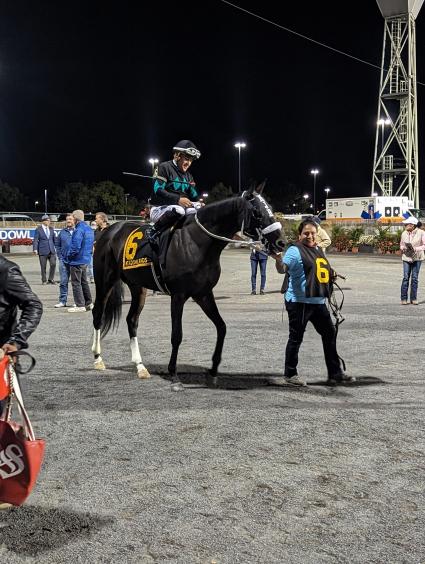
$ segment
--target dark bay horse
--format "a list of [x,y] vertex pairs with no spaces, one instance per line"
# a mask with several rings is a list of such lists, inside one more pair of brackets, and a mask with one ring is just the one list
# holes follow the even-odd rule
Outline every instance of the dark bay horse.
[[[230,239],[239,231],[254,239],[263,241],[270,252],[278,251],[281,234],[281,224],[276,222],[270,207],[261,195],[262,185],[255,190],[251,189],[238,196],[203,207],[194,215],[187,216],[182,227],[174,232],[167,253],[164,280],[171,296],[172,333],[171,337],[172,351],[168,367],[174,392],[183,389],[176,370],[178,350],[182,340],[182,316],[185,302],[192,297],[216,327],[217,338],[208,379],[208,385],[216,385],[218,367],[220,363],[226,331],[226,325],[217,308],[213,292],[221,273],[220,256]],[[118,325],[122,306],[122,281],[128,286],[131,293],[131,305],[126,319],[130,338],[131,360],[136,365],[139,378],[149,378],[150,374],[144,365],[140,354],[137,336],[138,321],[145,302],[147,289],[158,290],[149,268],[122,269],[125,242],[132,231],[141,224],[134,222],[117,222],[107,229],[98,240],[94,256],[96,298],[93,313],[94,332],[92,350],[95,357],[95,369],[106,369],[101,356],[100,340],[111,328]]]

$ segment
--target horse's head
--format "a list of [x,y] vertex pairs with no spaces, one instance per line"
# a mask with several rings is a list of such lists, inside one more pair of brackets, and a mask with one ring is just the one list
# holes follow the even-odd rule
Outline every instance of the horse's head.
[[257,187],[252,186],[250,189],[243,192],[242,197],[249,202],[250,206],[248,211],[243,230],[245,234],[252,238],[262,241],[264,244],[268,253],[273,253],[280,252],[284,246],[281,230],[281,224],[275,220],[271,207],[263,197],[262,194],[266,181],[264,181]]

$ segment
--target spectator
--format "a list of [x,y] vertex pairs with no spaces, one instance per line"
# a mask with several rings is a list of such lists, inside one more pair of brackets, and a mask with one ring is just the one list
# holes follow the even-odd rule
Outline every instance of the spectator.
[[95,234],[95,240],[97,240],[100,234],[100,232],[109,227],[108,216],[103,212],[97,212],[95,216],[95,221],[97,229],[96,233]]
[[67,303],[68,292],[70,273],[70,266],[66,261],[66,259],[75,225],[74,217],[69,213],[66,218],[66,225],[59,233],[56,239],[56,247],[59,260],[60,283],[59,292],[59,302],[53,307],[58,308],[66,307]]
[[318,247],[322,249],[325,253],[325,249],[331,245],[331,239],[326,230],[321,227],[321,219],[317,216],[315,216],[312,218],[317,227],[316,243]]
[[[50,225],[50,217],[46,214],[42,216],[42,224],[36,228],[33,243],[33,249],[34,255],[38,253],[41,271],[42,284],[55,284],[54,278],[56,266],[56,238],[54,230]],[[47,261],[49,261],[49,276],[47,280],[46,273]]]
[[[28,347],[27,340],[39,324],[43,310],[41,302],[39,299],[32,291],[17,265],[0,254],[0,350],[4,353],[14,352]],[[2,412],[3,407],[0,401],[0,415]],[[22,311],[18,320],[18,309]]]
[[346,375],[341,366],[341,362],[336,347],[336,332],[328,310],[324,301],[331,296],[331,284],[334,273],[322,251],[316,244],[317,227],[313,219],[306,219],[298,226],[299,242],[289,247],[282,260],[281,254],[275,256],[277,272],[286,273],[289,277],[289,283],[285,292],[285,306],[288,314],[289,326],[289,336],[286,348],[284,376],[268,378],[269,384],[282,385],[306,386],[305,380],[299,377],[297,369],[299,349],[302,343],[307,324],[309,320],[322,338],[323,349],[328,373],[328,383],[333,385],[343,382],[354,382],[355,378]]
[[[88,267],[88,275],[90,282],[90,283],[94,283],[94,276],[93,263],[93,259],[94,245],[93,248],[91,258]],[[96,221],[92,221],[90,225],[95,237],[96,237],[97,224]]]
[[417,294],[419,273],[421,264],[425,257],[424,251],[425,249],[425,232],[420,228],[422,224],[418,222],[416,217],[410,216],[402,222],[405,226],[405,230],[402,232],[400,244],[400,248],[402,252],[403,276],[401,287],[401,305],[408,305],[409,279],[410,281],[410,303],[414,305],[418,305]]
[[93,309],[92,298],[89,285],[87,279],[87,265],[89,264],[92,252],[94,240],[93,230],[84,221],[84,212],[81,210],[76,210],[71,213],[75,221],[75,228],[72,234],[71,242],[67,254],[65,261],[70,267],[70,274],[75,306],[67,309],[71,313],[88,311]]
[[261,279],[260,286],[260,295],[264,295],[265,286],[266,282],[266,275],[268,255],[264,252],[256,249],[252,249],[250,257],[251,269],[251,295],[256,295],[256,285],[258,266],[260,266]]

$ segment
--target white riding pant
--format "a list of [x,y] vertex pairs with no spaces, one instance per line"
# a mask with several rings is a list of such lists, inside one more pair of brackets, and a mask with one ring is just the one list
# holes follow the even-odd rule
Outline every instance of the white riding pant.
[[193,202],[193,207],[187,208],[182,207],[184,206],[176,205],[167,205],[152,207],[150,211],[150,216],[151,222],[156,223],[165,212],[172,210],[174,210],[181,215],[185,215],[194,214],[201,207],[201,203],[197,202]]

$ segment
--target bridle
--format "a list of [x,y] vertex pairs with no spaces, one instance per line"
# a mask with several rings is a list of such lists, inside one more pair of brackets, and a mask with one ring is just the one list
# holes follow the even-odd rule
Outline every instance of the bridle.
[[[223,236],[217,235],[211,232],[203,226],[199,220],[198,216],[198,212],[194,213],[195,219],[198,226],[209,236],[214,239],[222,241],[228,243],[235,243],[235,240]],[[259,241],[255,241],[251,240],[241,241],[241,245],[247,246],[250,248],[254,248],[258,249],[258,247],[264,248],[264,245]],[[240,231],[243,235],[244,222],[242,222],[241,229]]]
[[[235,243],[235,240],[230,238],[214,234],[207,229],[200,221],[198,217],[198,211],[194,214],[197,225],[210,237],[227,243]],[[241,246],[246,246],[252,249],[261,250],[265,250],[266,246],[262,242],[261,240],[254,241],[253,239],[249,239],[240,241]],[[258,235],[265,235],[277,229],[281,230],[281,225],[279,222],[275,222],[268,226],[263,229],[256,229]],[[259,213],[257,209],[253,206],[252,214],[254,219],[258,219],[255,212]],[[243,219],[240,231],[241,234],[244,234],[244,221]]]

